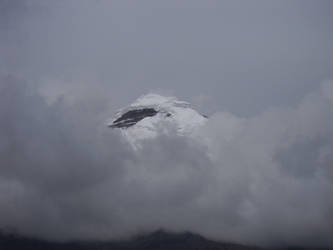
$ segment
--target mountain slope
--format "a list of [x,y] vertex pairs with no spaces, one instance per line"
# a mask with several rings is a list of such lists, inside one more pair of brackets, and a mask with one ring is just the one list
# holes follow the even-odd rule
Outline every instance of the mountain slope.
[[0,249],[3,250],[333,250],[332,248],[319,248],[313,247],[309,248],[295,247],[273,248],[262,248],[243,245],[230,243],[226,243],[209,240],[199,235],[187,232],[183,233],[171,233],[160,230],[149,234],[137,236],[129,240],[117,241],[99,241],[81,242],[77,241],[61,243],[23,237],[16,235],[0,234]]
[[74,242],[60,243],[41,240],[10,235],[0,234],[0,249],[3,250],[131,250],[133,249],[140,250],[202,250],[260,250],[260,248],[244,246],[235,244],[217,242],[206,239],[198,235],[190,233],[169,233],[162,231],[157,231],[150,234],[138,236],[128,240],[107,242]]
[[194,134],[196,130],[206,122],[207,118],[199,113],[191,107],[189,103],[177,100],[175,97],[167,97],[155,94],[148,94],[142,96],[127,107],[118,111],[114,118],[108,122],[108,126],[112,128],[117,128],[121,129],[121,132],[130,144],[136,147],[140,144],[142,140],[150,139],[155,137],[160,133],[169,133],[170,130],[174,130],[179,135],[186,136],[190,136]]

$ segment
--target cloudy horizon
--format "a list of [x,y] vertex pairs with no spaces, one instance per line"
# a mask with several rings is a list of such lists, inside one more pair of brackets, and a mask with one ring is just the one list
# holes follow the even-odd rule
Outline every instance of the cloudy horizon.
[[[332,236],[333,228],[333,59],[332,1],[143,1],[139,3],[128,1],[82,1],[0,0],[0,229],[53,240],[88,239],[113,239],[162,228],[173,231],[191,231],[214,239],[259,245],[333,246]],[[105,123],[118,109],[126,106],[146,92],[154,92],[188,101],[200,112],[210,116],[198,133],[199,140],[173,134],[163,134],[144,143],[139,151],[133,150],[122,137],[118,130],[108,128]]]

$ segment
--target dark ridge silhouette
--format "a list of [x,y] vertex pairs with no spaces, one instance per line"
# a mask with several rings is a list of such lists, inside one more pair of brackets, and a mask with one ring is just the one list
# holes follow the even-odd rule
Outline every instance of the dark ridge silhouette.
[[222,243],[210,240],[198,235],[187,232],[185,233],[171,233],[160,230],[149,234],[137,236],[127,240],[117,241],[104,241],[70,242],[58,243],[60,242],[54,242],[10,234],[0,234],[0,249],[3,250],[130,250],[134,249],[141,250],[215,250],[260,250],[260,248],[228,243]]
[[3,250],[333,250],[332,248],[308,248],[296,247],[274,248],[263,248],[252,246],[247,246],[239,244],[219,242],[217,241],[207,239],[199,235],[188,232],[182,233],[172,233],[161,230],[149,234],[139,235],[127,240],[109,241],[76,241],[59,243],[61,242],[54,242],[21,236],[16,234],[0,233],[0,249]]

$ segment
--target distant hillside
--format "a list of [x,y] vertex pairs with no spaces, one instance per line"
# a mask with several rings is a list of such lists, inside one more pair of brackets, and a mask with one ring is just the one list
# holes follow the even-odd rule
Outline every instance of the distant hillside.
[[[159,230],[153,233],[135,237],[129,240],[123,241],[83,242],[73,242],[59,243],[35,239],[14,235],[0,233],[0,249],[3,250],[135,250],[133,249],[140,250],[266,250],[263,248],[247,246],[236,244],[220,242],[209,240],[199,235],[190,233],[171,233]],[[317,248],[285,248],[280,250],[320,250]],[[324,250],[333,250],[331,249],[321,249]]]

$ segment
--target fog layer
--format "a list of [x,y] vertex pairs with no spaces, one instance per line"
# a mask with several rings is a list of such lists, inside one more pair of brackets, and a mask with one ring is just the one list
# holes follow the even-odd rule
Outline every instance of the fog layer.
[[[1,80],[0,101],[0,152],[1,156],[0,185],[0,225],[4,229],[46,238],[57,239],[117,238],[140,232],[163,228],[177,231],[188,230],[218,239],[261,244],[317,244],[332,245],[333,177],[333,85],[329,82],[322,84],[320,89],[305,96],[295,108],[270,109],[259,115],[247,119],[223,112],[212,115],[195,140],[180,136],[162,134],[158,138],[147,141],[139,151],[133,151],[119,135],[117,131],[97,122],[104,113],[92,112],[80,103],[68,105],[63,99],[49,105],[33,88],[7,77]],[[86,105],[90,107],[107,105],[98,99],[91,99]]]
[[[333,245],[333,89],[332,84],[333,60],[332,1],[176,1],[94,1],[0,0],[0,229],[56,240],[81,239],[112,239],[163,228],[176,231],[189,230],[216,239],[256,244],[291,245]],[[197,135],[196,139],[164,134],[143,144],[139,151],[133,151],[116,130],[108,128],[105,123],[117,109],[126,105],[142,94],[157,90],[160,94],[175,95],[181,100],[190,101],[201,113],[209,115],[209,120]]]

